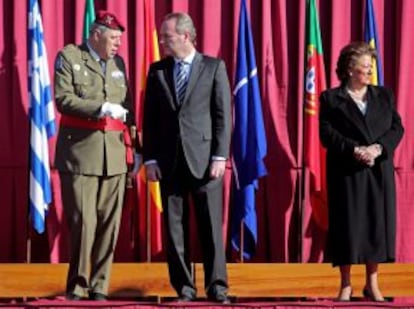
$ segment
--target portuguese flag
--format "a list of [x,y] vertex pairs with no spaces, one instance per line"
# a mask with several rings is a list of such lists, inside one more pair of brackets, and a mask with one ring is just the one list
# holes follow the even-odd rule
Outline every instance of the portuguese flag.
[[320,228],[326,230],[328,226],[328,218],[326,198],[325,153],[321,145],[319,138],[319,97],[321,92],[326,89],[326,83],[322,44],[318,16],[315,0],[307,0],[306,42],[306,69],[304,115],[304,163],[310,174],[310,194],[313,218]]
[[83,32],[83,40],[85,41],[88,39],[91,26],[95,19],[95,13],[94,0],[86,0],[85,5],[84,15]]

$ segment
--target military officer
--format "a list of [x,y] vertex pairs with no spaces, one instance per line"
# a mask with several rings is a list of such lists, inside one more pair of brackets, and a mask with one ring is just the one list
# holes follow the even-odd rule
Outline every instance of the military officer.
[[58,110],[61,114],[60,128],[56,146],[55,166],[59,171],[64,212],[69,226],[71,255],[66,288],[67,299],[79,300],[86,296],[93,300],[105,300],[107,296],[111,266],[118,234],[125,189],[126,174],[128,170],[128,163],[138,163],[138,156],[132,153],[130,137],[128,128],[134,124],[134,112],[129,96],[124,61],[117,53],[121,43],[121,38],[124,27],[115,15],[106,11],[98,11],[88,39],[85,43],[79,46],[71,44],[65,47],[58,53],[55,63],[55,99]]

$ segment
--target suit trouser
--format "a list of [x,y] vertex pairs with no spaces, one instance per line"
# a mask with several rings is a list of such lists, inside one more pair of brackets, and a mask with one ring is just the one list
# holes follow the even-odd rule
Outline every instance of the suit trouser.
[[191,194],[197,222],[197,226],[203,252],[203,261],[205,277],[205,287],[207,295],[213,297],[218,294],[226,294],[228,289],[226,262],[222,229],[223,193],[223,179],[210,180],[207,174],[204,179],[195,179],[189,170],[184,158],[180,156],[172,177],[167,177],[161,181],[161,190],[164,208],[164,217],[167,234],[167,256],[170,280],[178,295],[196,297],[196,288],[191,273],[191,266],[189,254],[189,205],[188,198]]
[[111,266],[119,230],[125,189],[125,174],[110,176],[89,176],[66,173],[60,173],[62,201],[67,222],[69,227],[71,255],[66,288],[67,293],[73,293],[82,297],[88,292],[107,294],[109,283]]

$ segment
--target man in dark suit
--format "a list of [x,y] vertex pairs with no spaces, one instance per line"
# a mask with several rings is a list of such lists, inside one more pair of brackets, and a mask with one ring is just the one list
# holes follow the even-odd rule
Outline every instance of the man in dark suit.
[[151,66],[148,76],[145,101],[143,133],[144,160],[148,180],[153,181],[160,180],[167,235],[167,257],[171,282],[181,301],[190,301],[196,298],[196,289],[191,272],[188,245],[188,195],[192,197],[203,254],[206,293],[209,299],[217,302],[228,303],[227,293],[228,289],[225,255],[222,233],[222,180],[229,151],[231,124],[230,88],[224,62],[198,53],[195,48],[196,31],[190,17],[183,13],[171,13],[165,17],[160,33],[160,41],[167,57]]

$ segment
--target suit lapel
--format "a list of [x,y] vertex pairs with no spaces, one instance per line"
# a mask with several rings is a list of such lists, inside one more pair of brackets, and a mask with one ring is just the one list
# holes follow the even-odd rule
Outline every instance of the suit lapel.
[[176,110],[178,105],[177,104],[177,95],[175,94],[174,75],[174,58],[170,57],[166,60],[167,62],[160,80],[169,91],[168,96],[168,100],[173,110]]
[[386,109],[386,104],[384,104],[384,99],[381,94],[377,87],[369,86],[367,94],[367,99],[368,105],[366,117],[366,122],[367,126],[370,132],[374,139],[380,131],[381,132],[383,129],[384,122],[380,119],[384,119],[384,115],[388,115],[389,112]]
[[174,60],[171,56],[165,60],[166,62],[165,66],[162,72],[160,71],[156,73],[159,75],[158,77],[161,83],[165,88],[167,92],[168,100],[173,110],[176,110],[178,105],[177,104],[177,99],[175,91],[174,76],[173,77],[174,71]]
[[189,96],[193,90],[202,71],[204,67],[203,57],[200,53],[196,52],[193,62],[191,66],[191,70],[190,74],[183,104],[185,104]]
[[99,62],[92,58],[91,54],[90,54],[88,49],[86,47],[86,50],[82,48],[82,59],[87,67],[93,71],[105,77],[102,71],[102,69],[100,65],[99,66]]
[[82,58],[86,66],[93,71],[105,77],[102,71],[102,69],[98,61],[97,61],[92,57],[86,44],[82,44],[84,45],[81,45],[82,54]]
[[168,57],[170,58],[166,59],[166,65],[164,69],[164,80],[167,84],[171,94],[175,94],[174,78],[173,73],[174,75],[174,60],[172,57]]
[[366,118],[367,123],[372,123],[372,118],[379,119],[382,117],[378,117],[378,113],[380,109],[378,103],[380,100],[378,91],[373,87],[369,87],[367,93],[367,102],[368,102]]
[[[179,105],[177,96],[175,88],[174,77],[174,64],[175,66],[174,58],[170,57],[166,59],[166,64],[163,70],[162,74],[159,75],[159,80],[165,87],[169,91],[168,96],[170,103],[175,111]],[[183,104],[186,102],[189,96],[194,89],[197,82],[204,67],[203,57],[200,53],[196,52],[194,59],[191,66],[191,70],[189,78],[185,96]]]
[[345,87],[341,87],[337,95],[339,101],[338,108],[342,110],[343,114],[355,125],[364,136],[368,140],[370,140],[370,136],[369,131],[366,124],[366,120],[363,114],[359,110],[355,103],[352,99],[347,93]]

